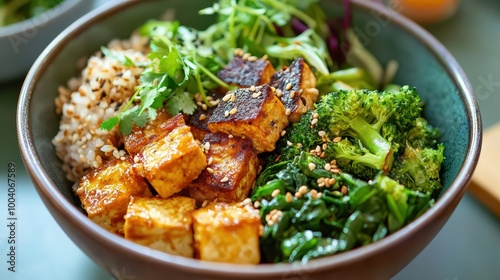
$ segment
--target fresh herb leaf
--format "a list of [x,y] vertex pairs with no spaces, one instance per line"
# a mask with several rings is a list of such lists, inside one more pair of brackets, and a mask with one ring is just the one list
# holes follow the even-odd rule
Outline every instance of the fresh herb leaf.
[[197,106],[194,101],[192,95],[187,92],[182,92],[172,96],[167,102],[167,108],[168,112],[172,115],[175,115],[181,112],[188,114],[192,114],[196,111]]
[[120,120],[119,116],[115,116],[115,117],[110,118],[101,123],[100,126],[101,129],[110,131],[111,130],[120,122]]

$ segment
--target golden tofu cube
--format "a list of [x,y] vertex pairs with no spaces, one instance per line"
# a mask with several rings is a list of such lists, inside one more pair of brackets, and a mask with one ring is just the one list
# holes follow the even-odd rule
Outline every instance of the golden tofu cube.
[[170,254],[193,258],[194,254],[193,241],[192,216],[192,211],[195,210],[195,201],[187,197],[178,196],[165,199],[157,197],[149,198],[132,197],[125,216],[124,232],[125,238],[139,244]]
[[[157,117],[153,120],[149,122],[142,128],[134,125],[130,134],[124,137],[124,143],[125,149],[129,154],[133,156],[139,152],[146,144],[161,136],[166,132],[172,131],[174,125],[179,125],[174,122],[167,122],[167,120],[171,118],[171,115],[167,113],[164,109],[160,109],[157,113]],[[165,125],[170,124],[169,127]]]
[[79,197],[83,207],[92,221],[104,228],[114,233],[123,234],[124,215],[126,214],[128,204],[131,196],[151,197],[152,194],[145,180],[135,172],[131,158],[127,157],[125,160],[117,159],[110,161],[81,178],[79,185],[76,193]]
[[274,94],[270,86],[268,84],[252,88],[242,88],[232,92],[228,92],[229,98],[223,98],[213,113],[208,122],[208,128],[212,133],[221,132],[245,138],[251,139],[255,150],[258,153],[274,151],[276,142],[280,137],[282,132],[288,124],[288,120],[285,107],[281,102]]
[[270,85],[276,88],[280,93],[278,94],[285,107],[290,110],[289,120],[292,122],[298,122],[301,116],[309,109],[314,109],[314,102],[317,101],[319,93],[316,87],[316,78],[307,63],[302,58],[298,58],[293,62],[285,70],[279,71],[273,75]]
[[259,167],[259,161],[257,155],[254,150],[251,140],[247,138],[234,137],[230,138],[226,133],[206,134],[203,142],[211,145],[206,155],[208,160],[208,167],[201,173],[199,177],[190,184],[189,189],[190,196],[200,204],[206,200],[212,201],[216,199],[222,202],[232,202],[243,201],[248,195],[254,183]]
[[218,76],[220,79],[229,84],[241,87],[249,87],[253,85],[256,86],[269,83],[274,73],[276,72],[273,66],[268,60],[252,58],[251,60],[238,55],[235,55],[233,59],[229,62],[223,70],[219,71]]
[[194,139],[189,127],[185,123],[182,115],[180,114],[165,121],[165,127],[170,127],[172,130],[165,133],[145,145],[134,158],[135,166],[139,174],[146,178],[156,191],[160,197],[167,198],[179,192],[195,179],[207,165],[206,156],[198,143]]
[[194,230],[195,250],[196,257],[202,260],[227,263],[240,264],[257,264],[260,262],[259,229],[261,225],[259,213],[253,206],[241,203],[216,203],[210,204],[193,212],[193,226]]

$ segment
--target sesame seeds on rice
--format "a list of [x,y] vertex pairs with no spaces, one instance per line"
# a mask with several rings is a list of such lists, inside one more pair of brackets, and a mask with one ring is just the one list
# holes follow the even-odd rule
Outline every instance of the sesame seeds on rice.
[[[116,59],[103,56],[99,51],[88,59],[80,77],[76,77],[69,80],[66,86],[60,86],[58,96],[55,100],[56,112],[61,115],[59,131],[52,141],[55,147],[57,155],[63,162],[63,168],[69,181],[78,182],[80,178],[92,169],[100,166],[112,159],[124,157],[126,153],[120,149],[121,144],[121,136],[118,128],[108,131],[100,129],[100,124],[105,120],[116,115],[125,105],[134,93],[143,69],[136,66],[124,66]],[[128,40],[114,40],[108,44],[108,48],[122,53],[135,62],[147,60],[147,39],[134,35]]]

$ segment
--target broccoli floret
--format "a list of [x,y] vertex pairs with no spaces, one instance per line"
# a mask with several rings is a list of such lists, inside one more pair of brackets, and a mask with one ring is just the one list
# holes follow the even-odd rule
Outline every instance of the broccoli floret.
[[357,150],[363,153],[358,157],[353,156],[353,150],[340,147],[336,150],[335,157],[340,158],[352,158],[352,164],[361,164],[374,169],[389,172],[392,167],[394,156],[401,145],[401,135],[406,135],[407,131],[414,125],[416,119],[422,114],[422,103],[419,95],[414,89],[404,86],[397,92],[384,92],[361,90],[342,90],[336,93],[327,94],[322,97],[315,110],[319,115],[320,123],[325,120],[329,138],[342,137],[350,137],[355,142],[359,141]]
[[437,147],[438,141],[441,136],[441,132],[436,128],[432,126],[428,123],[426,119],[422,118],[417,118],[415,122],[414,126],[409,132],[405,140],[411,147],[415,147],[424,148],[426,147],[435,148]]
[[396,163],[391,171],[390,176],[410,189],[417,190],[422,192],[431,193],[440,190],[442,186],[440,178],[440,171],[444,158],[444,144],[437,144],[437,148],[415,148],[407,145],[400,159]]

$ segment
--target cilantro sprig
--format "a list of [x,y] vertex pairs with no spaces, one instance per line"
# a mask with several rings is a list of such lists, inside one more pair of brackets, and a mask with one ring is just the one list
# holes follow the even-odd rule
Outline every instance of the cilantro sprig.
[[148,56],[150,63],[146,65],[136,65],[131,59],[119,52],[113,51],[103,47],[101,50],[104,55],[118,60],[125,66],[144,66],[145,68],[140,77],[140,84],[129,101],[117,115],[101,123],[101,129],[111,130],[118,125],[123,136],[130,134],[134,125],[141,127],[145,126],[148,121],[156,118],[157,110],[165,107],[168,112],[173,115],[180,113],[192,114],[197,107],[193,97],[198,92],[206,102],[206,92],[218,86],[230,88],[227,84],[220,80],[215,74],[224,64],[217,60],[207,48],[198,46],[194,41],[199,37],[199,32],[182,26],[177,22],[150,21],[139,29],[139,34],[150,37],[150,45],[151,51]]

